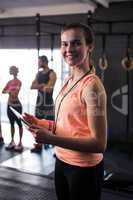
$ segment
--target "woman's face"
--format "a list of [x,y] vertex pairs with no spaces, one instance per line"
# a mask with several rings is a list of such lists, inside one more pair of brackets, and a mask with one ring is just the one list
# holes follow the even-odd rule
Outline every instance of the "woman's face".
[[78,28],[74,29],[70,29],[65,31],[61,34],[61,53],[65,61],[68,65],[72,67],[73,66],[79,66],[79,67],[85,63],[87,61],[88,63],[88,55],[89,47],[86,43],[83,31]]
[[10,74],[16,76],[18,72],[18,69],[16,68],[10,68],[9,71]]

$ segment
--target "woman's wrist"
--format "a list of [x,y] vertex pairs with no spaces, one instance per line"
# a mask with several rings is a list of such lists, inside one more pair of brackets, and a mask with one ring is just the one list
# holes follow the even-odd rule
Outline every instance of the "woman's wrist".
[[49,121],[51,120],[47,121],[49,122],[49,125],[48,130],[51,131],[53,130],[53,121]]

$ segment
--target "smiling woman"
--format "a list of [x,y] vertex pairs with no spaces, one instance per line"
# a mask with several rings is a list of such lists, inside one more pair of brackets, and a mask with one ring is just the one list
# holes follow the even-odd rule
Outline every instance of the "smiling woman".
[[94,43],[93,36],[93,32],[91,28],[83,24],[77,23],[66,25],[61,33],[61,53],[63,58],[72,70],[70,75],[58,95],[55,102],[55,120],[37,119],[39,118],[25,114],[24,119],[31,124],[29,131],[31,131],[37,143],[51,144],[55,146],[56,161],[55,168],[55,185],[57,197],[58,200],[71,200],[69,199],[78,200],[86,199],[101,200],[101,192],[103,179],[104,165],[103,158],[106,147],[107,141],[106,93],[104,87],[101,81],[94,72],[93,67],[90,61]]

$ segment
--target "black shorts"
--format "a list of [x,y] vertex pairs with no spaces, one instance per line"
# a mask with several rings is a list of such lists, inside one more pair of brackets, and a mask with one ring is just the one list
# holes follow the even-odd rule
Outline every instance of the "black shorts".
[[[16,117],[16,116],[12,111],[9,106],[10,106],[9,104],[7,107],[7,115],[9,119],[11,126],[12,127],[14,127],[15,121],[17,123],[20,128],[22,128],[22,124],[21,120]],[[18,103],[13,105],[13,103],[11,106],[17,111],[21,114],[22,114],[22,106],[20,102]]]

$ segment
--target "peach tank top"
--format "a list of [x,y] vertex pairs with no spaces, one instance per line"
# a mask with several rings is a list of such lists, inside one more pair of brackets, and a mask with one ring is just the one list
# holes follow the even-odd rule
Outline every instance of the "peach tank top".
[[[64,86],[56,100],[56,106],[55,115],[57,115],[59,105],[61,106],[60,107],[56,124],[56,130],[55,134],[60,136],[71,137],[78,137],[76,138],[84,137],[88,137],[90,130],[89,128],[86,110],[86,106],[83,100],[82,99],[82,94],[83,90],[89,83],[95,79],[96,79],[96,75],[94,74],[87,74],[83,79],[78,82],[72,90],[68,93],[60,104],[60,102],[62,98],[67,92],[67,82]],[[83,152],[72,150],[67,149],[55,146],[55,152],[57,157],[64,162],[69,164],[83,167],[94,166],[98,164],[103,158],[103,154],[101,153],[93,153]]]

